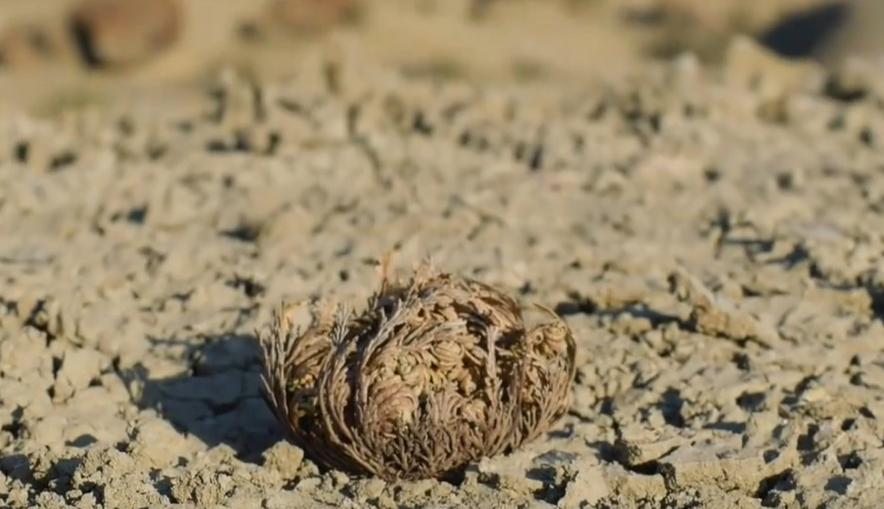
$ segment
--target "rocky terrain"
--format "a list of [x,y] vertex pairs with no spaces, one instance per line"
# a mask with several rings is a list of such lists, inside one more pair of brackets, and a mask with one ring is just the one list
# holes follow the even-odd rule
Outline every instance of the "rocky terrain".
[[[0,122],[0,507],[111,508],[467,507],[575,508],[874,508],[884,499],[884,233],[884,74],[875,59],[834,59],[828,68],[810,61],[783,59],[747,37],[732,38],[721,50],[720,65],[706,65],[688,52],[666,62],[625,60],[617,72],[593,72],[589,63],[566,79],[551,58],[545,70],[561,79],[516,79],[503,73],[440,75],[397,65],[343,39],[304,46],[287,68],[270,76],[227,62],[197,81],[156,84],[142,67],[89,78],[107,94],[89,101],[41,97],[32,113],[9,107]],[[509,456],[484,459],[456,481],[386,482],[321,471],[289,442],[260,396],[260,352],[253,333],[283,299],[360,298],[377,283],[374,261],[392,249],[403,267],[431,256],[440,267],[498,285],[523,300],[553,307],[576,332],[579,364],[570,411],[552,432]],[[6,83],[26,98],[25,80],[48,75],[21,73]]]

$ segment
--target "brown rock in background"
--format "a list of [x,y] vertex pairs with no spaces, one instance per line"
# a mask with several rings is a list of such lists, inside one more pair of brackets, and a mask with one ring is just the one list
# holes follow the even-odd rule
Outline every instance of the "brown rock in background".
[[76,41],[83,58],[88,65],[95,67],[127,67],[147,60],[161,52],[177,41],[181,34],[183,26],[182,7],[178,0],[87,0],[73,9],[68,18],[69,27]]
[[273,24],[277,30],[291,33],[297,35],[315,35],[329,30],[341,24],[354,20],[361,11],[361,3],[357,0],[272,0],[265,11],[266,21]]
[[15,26],[5,31],[0,37],[0,67],[19,70],[27,70],[41,67],[61,53],[63,42],[57,35],[34,26]]

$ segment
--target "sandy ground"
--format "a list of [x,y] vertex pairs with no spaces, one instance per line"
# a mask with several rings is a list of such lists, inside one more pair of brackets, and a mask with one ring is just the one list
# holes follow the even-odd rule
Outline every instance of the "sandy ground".
[[[254,81],[228,68],[209,90],[133,89],[125,99],[45,118],[9,113],[0,119],[0,505],[13,508],[320,508],[324,507],[431,508],[873,508],[884,498],[884,257],[884,150],[884,73],[870,61],[830,72],[811,64],[780,61],[746,41],[732,43],[722,68],[705,68],[690,56],[575,81],[480,84],[403,75],[373,61],[320,48],[290,65],[289,77]],[[479,278],[561,312],[577,335],[579,366],[572,409],[551,434],[508,457],[492,458],[470,468],[462,482],[387,483],[321,471],[286,440],[260,395],[259,352],[252,333],[283,298],[363,297],[377,280],[372,261],[393,247],[403,267],[432,255],[440,267]]]

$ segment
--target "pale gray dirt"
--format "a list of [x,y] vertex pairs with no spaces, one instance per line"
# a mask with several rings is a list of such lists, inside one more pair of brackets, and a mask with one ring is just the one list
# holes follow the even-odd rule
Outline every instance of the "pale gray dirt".
[[[690,59],[577,90],[554,85],[483,88],[403,79],[346,63],[341,69],[308,62],[294,79],[252,87],[229,74],[220,90],[191,101],[158,100],[45,120],[26,117],[0,117],[0,504],[15,508],[288,507],[871,508],[884,498],[884,325],[884,151],[884,74],[860,64],[835,76],[778,62],[738,43],[724,72],[703,71]],[[580,366],[571,413],[544,439],[512,455],[476,464],[458,486],[431,481],[395,484],[320,471],[284,438],[259,395],[259,358],[252,332],[283,298],[363,296],[377,280],[371,261],[395,246],[400,267],[432,254],[442,268],[472,275],[559,310],[578,334]]]

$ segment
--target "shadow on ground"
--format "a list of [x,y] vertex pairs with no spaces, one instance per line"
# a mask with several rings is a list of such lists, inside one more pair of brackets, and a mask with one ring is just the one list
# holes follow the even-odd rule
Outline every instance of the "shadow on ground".
[[[187,375],[162,379],[150,379],[142,368],[126,375],[144,383],[141,399],[135,402],[142,408],[154,409],[180,431],[197,437],[209,447],[224,444],[232,448],[241,460],[259,463],[263,452],[276,443],[285,439],[284,433],[263,399],[259,345],[253,336],[240,334],[224,334],[210,338],[202,344],[190,348],[191,371]],[[154,340],[158,345],[168,340]]]
[[760,42],[772,50],[786,57],[793,58],[813,57],[850,18],[851,7],[845,3],[835,3],[821,6],[789,16],[758,37]]

